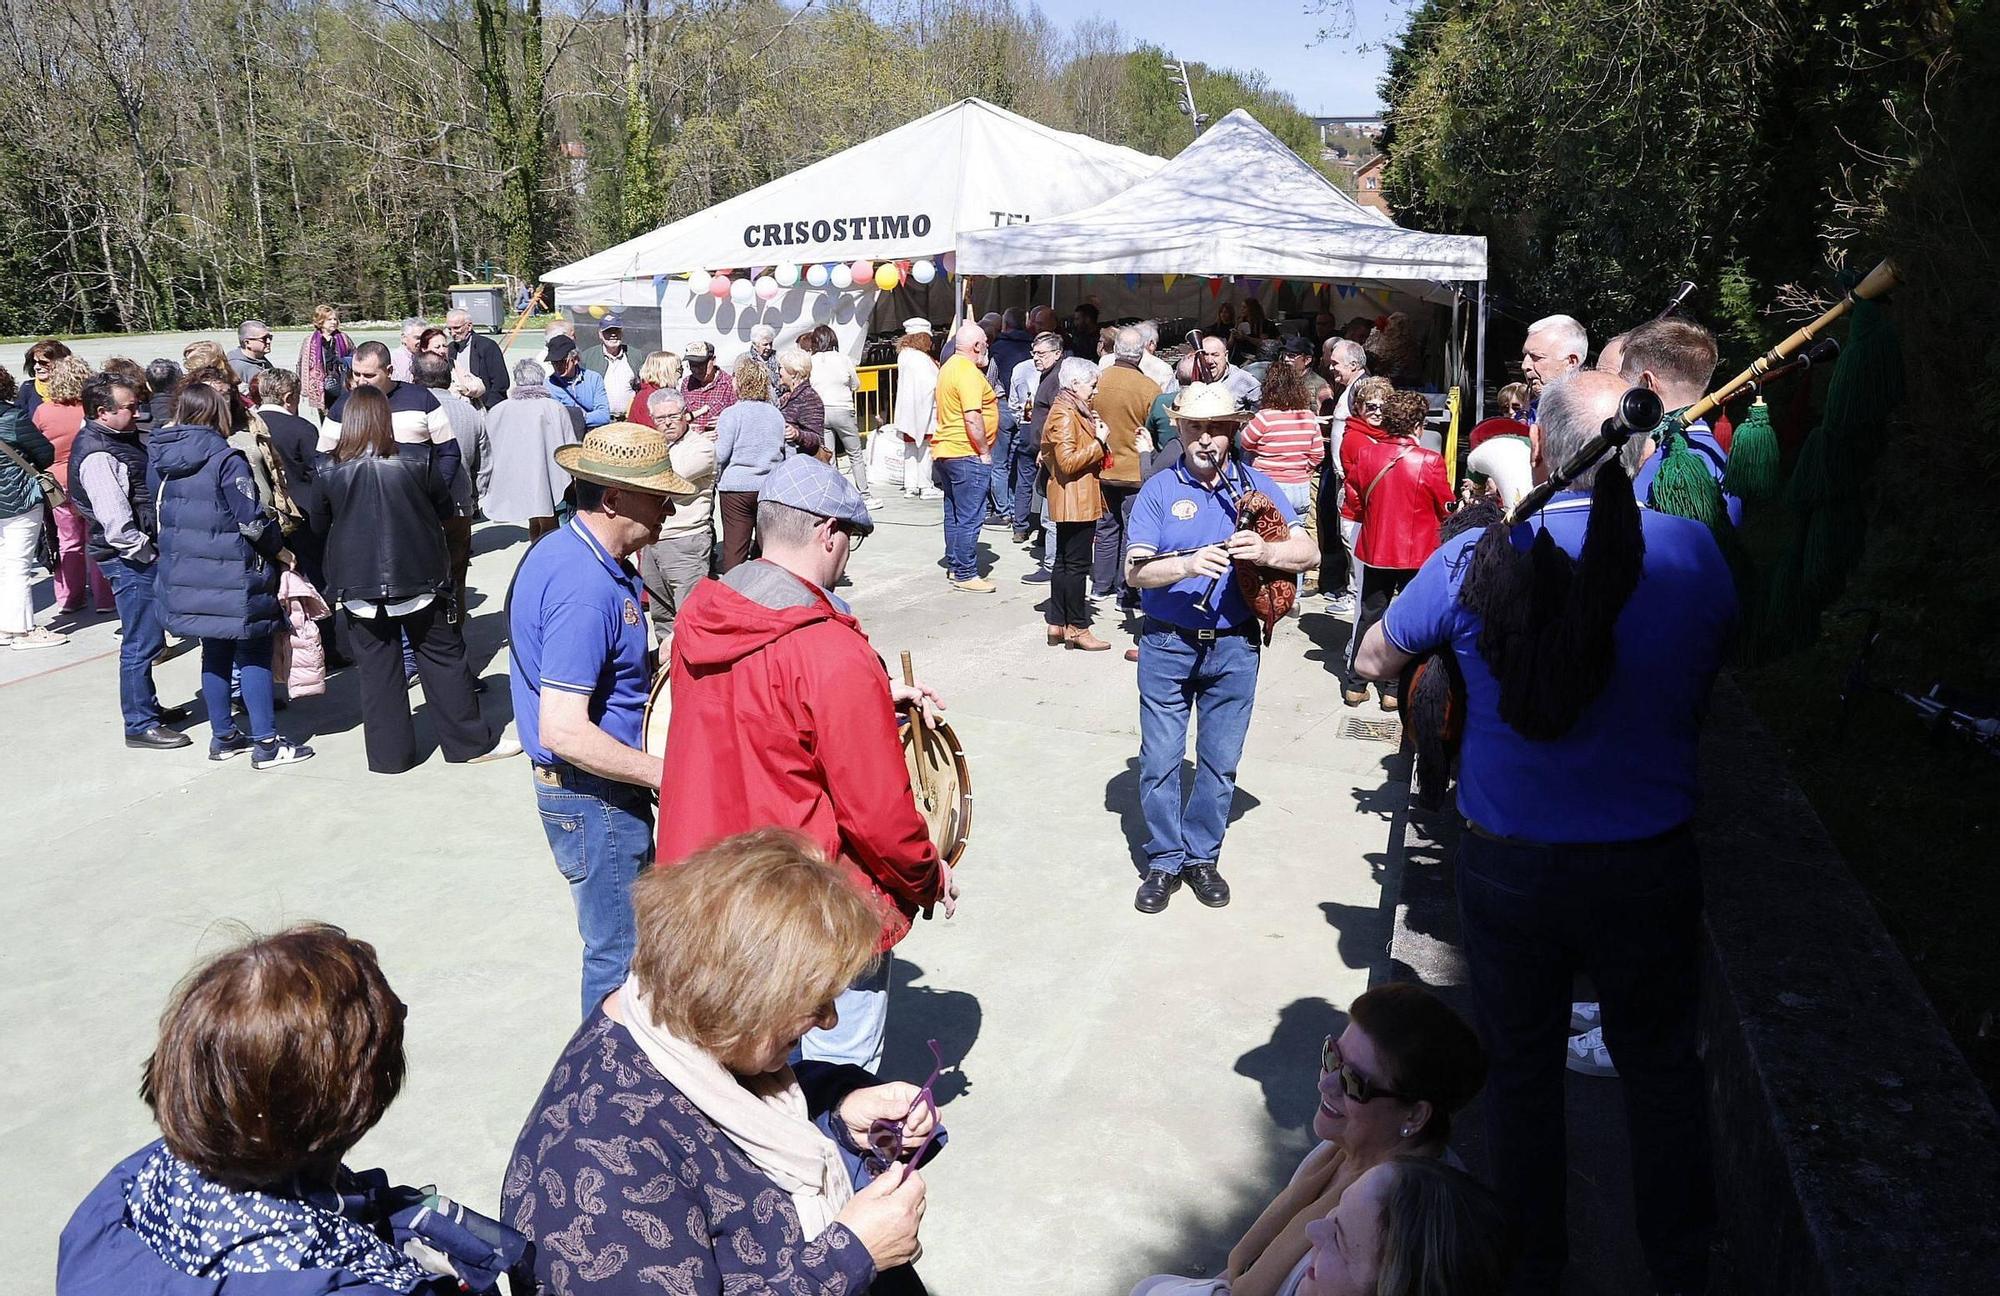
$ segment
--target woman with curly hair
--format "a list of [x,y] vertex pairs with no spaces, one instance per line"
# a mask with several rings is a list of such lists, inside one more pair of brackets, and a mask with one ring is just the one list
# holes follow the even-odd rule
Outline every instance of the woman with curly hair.
[[[44,400],[33,409],[32,421],[55,451],[51,473],[66,490],[70,479],[70,452],[84,421],[82,389],[91,372],[88,365],[75,355],[66,354],[46,366],[40,385]],[[88,521],[70,499],[52,510],[60,557],[53,578],[60,612],[74,614],[84,610],[87,589],[93,610],[101,615],[115,610],[111,586],[97,565],[87,557]]]

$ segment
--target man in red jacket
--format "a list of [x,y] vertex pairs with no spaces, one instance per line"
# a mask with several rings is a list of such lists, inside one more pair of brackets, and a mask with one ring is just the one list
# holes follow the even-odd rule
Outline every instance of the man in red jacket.
[[916,912],[939,906],[951,917],[958,892],[915,807],[898,730],[897,703],[936,706],[936,695],[922,686],[894,684],[845,603],[832,594],[852,550],[874,527],[861,494],[836,469],[810,456],[794,455],[772,472],[760,492],[757,521],[764,557],[694,586],[676,620],[670,656],[672,711],[666,746],[656,859],[669,866],[730,835],[770,825],[798,829],[843,865],[882,913],[881,964],[837,999],[838,1023],[807,1035],[800,1046],[808,1058],[878,1068],[885,1029],[890,952],[909,930]]

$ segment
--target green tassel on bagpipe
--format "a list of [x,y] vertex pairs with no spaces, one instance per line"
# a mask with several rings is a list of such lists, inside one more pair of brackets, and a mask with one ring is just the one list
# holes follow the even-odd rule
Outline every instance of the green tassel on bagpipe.
[[1723,492],[1750,502],[1764,502],[1776,496],[1780,482],[1780,447],[1767,405],[1761,396],[1752,406],[1744,421],[1736,427],[1722,484]]

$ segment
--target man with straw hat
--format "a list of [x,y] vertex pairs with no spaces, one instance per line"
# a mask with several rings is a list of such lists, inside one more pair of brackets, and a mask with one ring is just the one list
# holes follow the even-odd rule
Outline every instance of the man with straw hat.
[[[1147,830],[1144,876],[1134,901],[1140,912],[1158,913],[1185,880],[1199,901],[1212,908],[1228,904],[1230,890],[1216,870],[1237,768],[1249,724],[1258,670],[1260,625],[1236,586],[1231,565],[1238,559],[1289,572],[1300,572],[1317,562],[1317,548],[1279,488],[1269,478],[1232,460],[1232,439],[1252,416],[1221,383],[1196,382],[1183,388],[1168,410],[1184,445],[1179,462],[1147,478],[1131,510],[1126,557],[1126,585],[1139,591],[1144,620],[1138,653],[1141,736],[1139,801]],[[1289,529],[1286,540],[1272,542],[1238,526],[1238,501],[1250,490],[1269,496]],[[1195,726],[1196,775],[1191,794],[1182,796],[1181,771],[1191,722]]]
[[643,716],[654,674],[642,606],[644,585],[629,559],[654,541],[676,502],[694,498],[698,490],[671,468],[667,438],[658,429],[619,421],[590,431],[581,443],[556,448],[554,459],[572,478],[576,515],[535,543],[518,568],[507,602],[511,649],[510,688],[520,740],[531,760],[538,808],[558,869],[570,885],[583,944],[583,1015],[624,982],[635,941],[629,886],[652,857],[653,794],[660,784],[661,762],[643,750]]

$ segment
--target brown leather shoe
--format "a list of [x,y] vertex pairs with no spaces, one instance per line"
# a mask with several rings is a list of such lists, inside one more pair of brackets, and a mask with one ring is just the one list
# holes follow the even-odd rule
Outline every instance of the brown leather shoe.
[[1124,656],[1127,662],[1135,663],[1139,661],[1140,650],[1136,647],[1126,649]]
[[1062,646],[1067,639],[1063,628],[1056,626],[1047,626],[1046,631],[1046,641],[1049,646]]
[[1358,690],[1343,689],[1342,698],[1345,705],[1349,707],[1357,707],[1366,702],[1370,692],[1364,687]]
[[1087,628],[1077,628],[1071,627],[1065,633],[1065,644],[1068,649],[1096,652],[1108,650],[1112,645],[1107,641],[1098,638]]
[[1397,712],[1399,708],[1399,697],[1397,693],[1391,692],[1378,686],[1377,692],[1379,708],[1385,712]]

